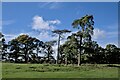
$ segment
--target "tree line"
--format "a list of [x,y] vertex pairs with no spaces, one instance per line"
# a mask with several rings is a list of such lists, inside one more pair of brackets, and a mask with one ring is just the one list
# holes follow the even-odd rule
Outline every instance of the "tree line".
[[[45,42],[38,39],[25,34],[21,35],[20,35],[14,39],[11,40],[7,43],[6,44],[4,36],[1,32],[0,35],[0,50],[2,58],[2,60],[6,61],[15,62],[15,63],[20,62],[29,63],[27,62],[34,63],[46,63],[67,64],[77,64],[78,66],[82,64],[83,63],[89,63],[96,64],[94,63],[101,64],[119,64],[120,62],[120,48],[113,44],[107,44],[105,48],[103,48],[95,41],[93,41],[91,36],[95,33],[93,33],[94,29],[94,20],[93,15],[86,15],[78,19],[74,20],[72,23],[73,28],[77,28],[79,30],[75,33],[72,33],[71,35],[67,37],[67,39],[64,44],[61,45],[60,42],[62,38],[62,35],[66,34],[64,33],[68,33],[72,32],[66,29],[62,30],[56,30],[52,31],[53,33],[58,35],[58,40],[56,41],[49,41]],[[55,52],[52,46],[56,44],[56,42],[58,46],[57,51],[57,58],[56,60],[52,54],[56,53]],[[41,57],[37,54],[45,54],[45,56],[43,57]]]

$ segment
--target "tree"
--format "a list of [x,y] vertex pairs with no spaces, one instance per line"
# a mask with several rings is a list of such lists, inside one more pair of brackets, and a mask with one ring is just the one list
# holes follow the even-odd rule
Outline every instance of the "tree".
[[56,30],[52,31],[53,33],[58,34],[58,46],[57,59],[56,64],[60,63],[59,62],[59,52],[60,48],[59,50],[60,46],[60,43],[61,35],[65,33],[70,33],[71,31],[65,29],[63,30]]
[[[78,28],[79,29],[78,33],[80,46],[79,50],[78,59],[78,66],[81,65],[81,60],[80,62],[81,56],[81,52],[82,48],[81,44],[82,46],[82,38],[85,37],[89,37],[89,40],[91,40],[91,36],[89,35],[93,35],[93,28],[94,30],[93,25],[94,25],[93,16],[91,15],[87,15],[79,19],[74,20],[72,24],[73,28]],[[81,28],[81,29],[80,30],[80,28]]]
[[54,39],[53,41],[49,41],[45,42],[45,47],[47,55],[48,61],[49,63],[50,59],[49,60],[50,57],[50,55],[51,57],[54,52],[52,47],[56,42]]
[[12,39],[12,40],[8,42],[8,45],[10,46],[8,46],[11,52],[12,51],[14,52],[12,52],[15,58],[15,64],[17,61],[17,59],[19,55],[20,49],[20,44],[16,39]]
[[68,36],[67,41],[68,39],[67,43],[68,45],[66,47],[70,46],[69,47],[71,52],[69,52],[71,56],[72,55],[71,57],[72,61],[72,63],[76,63],[76,57],[78,56],[77,53],[78,55],[79,42],[76,36],[76,33],[74,33],[70,36]]
[[44,42],[39,40],[40,39],[34,38],[33,37],[31,41],[34,41],[31,43],[31,47],[29,51],[29,55],[31,55],[31,60],[32,58],[31,62],[34,63],[38,62],[38,55],[41,51],[42,50],[45,48],[45,43]]
[[67,66],[68,62],[68,58],[70,54],[71,53],[70,48],[67,44],[67,43],[62,47],[64,47],[63,52],[65,55],[65,63]]
[[64,62],[67,66],[68,62],[69,60],[69,63],[73,63],[72,64],[76,63],[75,59],[76,61],[76,57],[78,52],[78,42],[76,36],[75,38],[75,34],[70,35],[72,36],[68,36],[67,40],[64,44],[60,46],[61,48],[60,49],[60,53],[62,56],[62,61],[64,61]]
[[4,36],[0,31],[0,50],[2,50],[3,45],[5,42]]
[[5,57],[7,49],[7,45],[8,46],[5,42],[5,40],[4,36],[0,31],[0,50],[1,56],[0,54],[1,59],[0,57],[1,60],[4,56]]
[[[98,59],[96,59],[100,57],[96,55],[99,55],[99,51],[97,50],[99,50],[99,46],[96,41],[91,41],[90,45],[89,42],[84,42],[83,44],[84,54],[85,56],[86,54],[87,62],[91,63],[95,63]],[[101,51],[101,48],[100,49]]]
[[120,59],[120,54],[119,53],[120,49],[119,48],[118,49],[116,45],[112,44],[107,44],[105,49],[106,53],[107,63],[113,63],[111,64],[118,63],[119,63]]
[[42,46],[43,42],[42,42],[35,38],[29,36],[29,35],[24,34],[19,36],[15,39],[15,40],[19,42],[20,44],[20,46],[23,51],[25,55],[25,62],[27,63],[29,58],[29,54],[32,53],[34,53],[30,51],[32,50],[33,52],[33,49],[37,48],[37,54],[38,52],[38,47],[41,46]]

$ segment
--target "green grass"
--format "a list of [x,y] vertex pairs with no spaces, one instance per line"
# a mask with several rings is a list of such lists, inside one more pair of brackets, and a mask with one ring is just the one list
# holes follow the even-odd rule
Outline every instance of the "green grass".
[[[114,66],[112,67],[108,67],[105,63],[104,65],[102,64],[95,65],[89,64],[83,65],[79,67],[70,65],[66,66],[62,65],[58,65],[52,64],[54,65],[44,64],[22,64],[6,63],[1,63],[3,64],[2,67],[2,77],[5,78],[118,78],[118,68]],[[119,64],[118,66],[120,66]]]

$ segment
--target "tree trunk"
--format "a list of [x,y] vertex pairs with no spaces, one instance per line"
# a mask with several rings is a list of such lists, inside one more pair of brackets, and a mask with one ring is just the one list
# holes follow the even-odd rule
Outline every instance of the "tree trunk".
[[80,60],[81,56],[80,58],[81,54],[79,52],[78,57],[78,66],[80,66],[81,62]]
[[15,63],[17,63],[17,52],[15,52]]
[[59,62],[59,52],[60,40],[60,35],[59,33],[58,42],[58,47],[57,58],[56,64],[60,63]]
[[48,48],[48,50],[48,57],[47,55],[48,59],[48,64],[50,61],[49,62],[50,58],[49,60],[50,52]]
[[19,51],[18,47],[16,47],[15,56],[15,63],[17,63],[17,60]]
[[25,50],[25,63],[29,62],[27,60],[27,54]]
[[38,55],[39,51],[38,46],[37,47],[37,63],[39,63]]
[[81,64],[81,55],[82,45],[81,47],[82,43],[82,36],[80,36],[80,46],[79,51],[80,51],[78,55],[78,66],[82,65]]
[[28,53],[27,49],[27,46],[25,44],[25,63],[28,63],[28,56],[27,51]]
[[67,60],[67,56],[65,59],[65,64],[68,65]]

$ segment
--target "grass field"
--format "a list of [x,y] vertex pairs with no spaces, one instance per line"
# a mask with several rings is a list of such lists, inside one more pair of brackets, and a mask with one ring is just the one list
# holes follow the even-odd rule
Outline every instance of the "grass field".
[[[22,64],[6,63],[2,63],[2,77],[5,78],[118,78],[118,68],[120,66],[120,65],[112,66],[114,65],[110,66],[112,67],[105,65],[107,64],[99,64],[95,65],[91,64],[84,64],[79,67],[70,65],[66,66],[62,65],[48,64]],[[117,66],[118,66],[117,68],[116,66]]]

